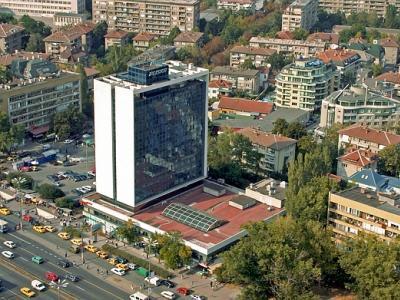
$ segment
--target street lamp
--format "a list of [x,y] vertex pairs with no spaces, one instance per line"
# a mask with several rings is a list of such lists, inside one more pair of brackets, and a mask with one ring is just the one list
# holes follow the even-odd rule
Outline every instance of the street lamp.
[[51,286],[49,287],[55,288],[57,289],[58,299],[59,300],[60,300],[60,289],[62,288],[66,288],[68,285],[68,281],[67,283],[65,279],[63,280],[58,279],[58,281],[57,282],[51,281],[50,281],[49,285]]
[[12,181],[15,185],[17,190],[17,202],[19,199],[20,217],[20,230],[22,230],[22,222],[23,218],[22,211],[22,201],[23,201],[22,197],[19,197],[20,192],[22,184],[23,184],[26,182],[26,178],[22,177],[23,176],[20,176],[13,178]]

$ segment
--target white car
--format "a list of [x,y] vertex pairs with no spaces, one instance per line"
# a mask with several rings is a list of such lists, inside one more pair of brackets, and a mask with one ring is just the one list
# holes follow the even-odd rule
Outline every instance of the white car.
[[126,274],[125,270],[117,268],[113,268],[112,267],[111,272],[117,275],[122,276]]
[[128,263],[127,265],[130,270],[134,270],[137,269],[137,265],[132,263]]
[[190,298],[194,300],[203,300],[206,298],[204,296],[196,295],[190,295]]
[[33,280],[31,283],[31,286],[35,289],[39,291],[42,291],[46,289],[46,287],[41,281],[37,280]]
[[91,192],[93,190],[91,186],[82,186],[81,189],[87,192]]
[[12,249],[16,247],[16,244],[12,241],[5,241],[3,244],[7,247]]
[[62,143],[66,144],[70,144],[75,141],[71,139],[67,139]]
[[173,292],[169,291],[162,291],[161,293],[161,297],[162,296],[167,299],[175,299],[176,297],[176,296]]
[[7,258],[12,259],[15,257],[13,252],[9,251],[4,251],[0,253]]

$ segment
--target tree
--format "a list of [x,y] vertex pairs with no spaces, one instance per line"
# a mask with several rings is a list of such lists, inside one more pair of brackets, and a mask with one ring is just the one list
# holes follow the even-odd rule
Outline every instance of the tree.
[[316,142],[311,134],[309,134],[300,138],[297,143],[297,153],[302,153],[303,155],[306,153],[311,152],[314,150]]
[[98,23],[97,23],[94,29],[93,30],[93,37],[92,52],[96,53],[98,57],[102,57],[104,54],[104,37],[106,34],[108,29],[108,25],[106,21],[102,21]]
[[351,277],[354,281],[349,285],[352,290],[356,292],[360,299],[370,299],[374,300],[383,299],[399,299],[400,295],[400,246],[397,240],[392,241],[388,243],[372,235],[365,234],[358,234],[354,239],[347,239],[344,245],[347,250],[342,253],[339,260],[341,266]]
[[397,10],[396,6],[392,5],[388,5],[387,7],[385,16],[384,21],[384,26],[387,28],[398,28],[398,27]]
[[273,124],[274,126],[272,130],[272,133],[275,134],[284,134],[285,131],[289,124],[288,123],[285,119],[282,118],[278,118]]
[[77,68],[78,73],[79,71],[80,77],[80,90],[82,106],[82,110],[85,115],[89,117],[93,116],[93,102],[91,101],[91,97],[89,91],[87,76],[84,68],[82,64],[79,64]]
[[0,84],[3,84],[8,82],[11,78],[12,77],[11,74],[5,66],[0,65]]
[[29,38],[26,48],[27,51],[36,52],[44,52],[45,46],[44,47],[43,37],[38,33],[32,33]]
[[47,199],[54,199],[59,198],[65,196],[65,193],[60,189],[51,184],[45,183],[37,187],[36,191],[37,191],[42,198]]
[[53,117],[52,123],[54,131],[59,138],[60,139],[65,139],[72,135],[80,133],[82,129],[84,121],[84,115],[80,112],[78,107],[72,106],[66,110],[61,112],[56,113]]
[[398,177],[400,174],[400,145],[389,145],[379,152],[379,157],[378,168],[379,172],[387,175],[392,176]]
[[160,44],[165,45],[172,45],[174,41],[174,40],[181,32],[179,28],[178,27],[174,27],[169,33],[168,35],[160,38]]
[[160,253],[160,257],[164,262],[167,267],[172,269],[176,269],[183,266],[189,262],[192,255],[191,249],[183,244],[182,237],[179,232],[171,232],[163,235],[159,235],[157,240],[160,248],[159,253]]
[[383,67],[379,64],[373,64],[372,67],[372,72],[374,77],[376,77],[380,75],[380,73],[381,75],[383,71]]
[[305,29],[301,28],[297,28],[293,33],[295,41],[296,40],[305,40],[309,34]]
[[24,173],[20,172],[12,172],[7,175],[7,180],[14,188],[19,189],[32,189],[34,181],[33,181],[32,177]]
[[249,58],[247,59],[240,65],[241,69],[247,70],[250,69],[256,69],[256,68],[253,63],[253,61]]
[[56,206],[60,208],[65,208],[72,209],[75,207],[79,206],[79,202],[72,199],[73,198],[65,197],[61,197],[63,198],[56,199],[55,202]]
[[291,62],[290,58],[286,58],[283,54],[279,53],[273,53],[272,55],[268,57],[267,61],[270,65],[271,63],[271,68],[276,71],[278,71]]
[[272,130],[272,133],[276,134],[280,134],[294,139],[299,139],[307,134],[305,127],[301,123],[297,122],[294,122],[288,123],[285,119],[279,118],[274,122],[274,126]]
[[16,24],[17,22],[17,21],[14,17],[12,13],[0,13],[0,23]]
[[4,152],[9,153],[15,145],[19,144],[23,141],[25,131],[23,125],[10,126],[9,120],[7,114],[4,112],[0,112],[0,151]]
[[131,243],[137,242],[141,240],[139,227],[133,223],[131,219],[129,219],[129,220],[115,230],[115,233],[119,239],[124,240],[126,240],[128,244],[133,244]]

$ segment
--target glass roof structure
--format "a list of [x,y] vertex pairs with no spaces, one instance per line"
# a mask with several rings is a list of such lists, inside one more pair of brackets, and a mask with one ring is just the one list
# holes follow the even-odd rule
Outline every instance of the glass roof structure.
[[180,223],[184,224],[200,231],[207,232],[220,226],[225,222],[214,217],[206,213],[207,212],[200,211],[190,206],[179,203],[172,203],[166,207],[162,213],[162,215]]

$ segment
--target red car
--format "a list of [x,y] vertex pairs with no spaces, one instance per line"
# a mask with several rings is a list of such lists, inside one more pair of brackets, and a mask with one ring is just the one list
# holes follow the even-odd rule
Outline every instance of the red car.
[[23,215],[23,220],[27,222],[31,222],[33,218],[31,215]]
[[45,277],[47,280],[55,282],[56,281],[59,279],[58,275],[56,273],[48,271],[48,272],[45,273]]
[[184,287],[181,287],[177,289],[177,292],[182,295],[189,295],[190,291],[189,289]]

